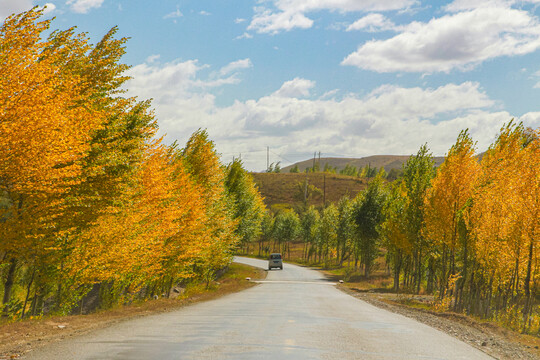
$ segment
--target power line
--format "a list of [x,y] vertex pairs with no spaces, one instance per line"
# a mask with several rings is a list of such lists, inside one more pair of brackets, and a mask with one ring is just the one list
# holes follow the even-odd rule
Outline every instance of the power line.
[[294,163],[294,161],[292,161],[279,154],[275,153],[274,151],[270,150],[270,152],[271,152],[275,155],[276,155],[286,161],[292,163]]

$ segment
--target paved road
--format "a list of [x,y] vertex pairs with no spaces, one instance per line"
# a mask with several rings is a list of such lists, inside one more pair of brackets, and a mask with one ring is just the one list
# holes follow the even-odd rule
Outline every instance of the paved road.
[[[321,273],[285,263],[283,270],[272,270],[265,281],[253,288],[215,300],[197,304],[169,313],[151,316],[124,322],[88,335],[44,348],[42,352],[30,353],[27,359],[53,360],[66,359],[118,359],[127,360],[150,359],[368,359],[492,359],[484,353],[439,331],[408,318],[379,309],[340,291],[322,277]],[[266,268],[267,262],[237,257],[236,261]]]

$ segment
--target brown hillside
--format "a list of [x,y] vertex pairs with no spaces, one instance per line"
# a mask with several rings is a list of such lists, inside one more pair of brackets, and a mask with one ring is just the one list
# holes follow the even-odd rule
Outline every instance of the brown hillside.
[[[369,166],[372,168],[379,168],[384,167],[386,172],[388,172],[393,169],[400,170],[409,158],[409,155],[376,155],[360,158],[320,158],[320,169],[324,168],[326,163],[330,166],[335,167],[339,170],[343,169],[348,164],[357,168]],[[313,166],[313,159],[310,159],[287,166],[282,169],[283,172],[289,172],[290,169],[297,164],[301,173],[307,168]],[[444,161],[444,157],[434,157],[435,163],[437,167]]]
[[[266,205],[270,208],[277,204],[297,205],[301,205],[302,201],[300,197],[299,183],[303,185],[306,178],[306,173],[252,173],[255,182],[265,200]],[[339,199],[346,195],[352,198],[367,187],[366,179],[363,179],[341,175],[318,173],[309,173],[307,176],[309,185],[312,185],[320,189],[320,194],[315,194],[308,205],[323,206],[324,197],[326,197],[326,203],[337,203]],[[326,188],[326,196],[324,194]]]

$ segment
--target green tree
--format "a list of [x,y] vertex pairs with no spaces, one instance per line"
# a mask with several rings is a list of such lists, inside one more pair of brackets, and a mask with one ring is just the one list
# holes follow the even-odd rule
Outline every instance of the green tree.
[[404,190],[404,186],[402,182],[398,182],[393,184],[390,190],[383,210],[385,219],[382,225],[382,230],[383,239],[387,252],[387,261],[392,267],[394,274],[394,291],[399,292],[400,286],[400,277],[406,260],[412,253],[412,245],[408,236],[406,218],[405,213],[408,200]]
[[368,277],[373,266],[375,260],[379,254],[380,238],[380,227],[383,221],[383,210],[386,198],[386,192],[383,185],[382,176],[377,176],[369,185],[367,189],[356,199],[354,207],[354,220],[356,225],[358,240],[358,247],[361,263],[364,269],[365,276]]
[[314,206],[311,206],[301,215],[300,226],[301,237],[304,243],[303,258],[308,261],[313,253],[317,242],[318,230],[320,223],[320,214]]
[[274,243],[274,249],[281,249],[281,253],[290,255],[290,242],[294,240],[298,237],[300,229],[300,223],[298,215],[294,211],[290,210],[286,210],[278,213],[275,218],[274,223],[274,238],[277,242],[277,247]]
[[273,240],[274,218],[272,212],[266,211],[263,216],[261,223],[261,233],[259,241],[259,256],[263,253],[268,254],[270,250],[270,245],[272,238]]
[[356,226],[354,221],[353,202],[347,197],[342,197],[338,203],[337,207],[339,212],[338,227],[338,234],[336,251],[338,259],[340,265],[342,265],[344,261],[350,257],[356,232]]
[[335,205],[331,204],[322,211],[321,219],[319,229],[319,262],[322,257],[326,267],[331,257],[334,257],[334,250],[336,249],[338,238],[338,230],[339,212]]
[[239,238],[242,245],[247,246],[259,237],[261,230],[261,223],[265,210],[265,206],[261,197],[254,183],[251,175],[243,168],[241,160],[237,159],[227,166],[225,185],[229,196],[232,201],[234,210],[234,218],[239,222],[235,230]]
[[411,244],[413,244],[413,266],[415,270],[414,283],[417,292],[419,292],[424,268],[423,261],[426,254],[428,245],[422,231],[424,224],[424,214],[425,198],[435,172],[433,157],[426,145],[422,145],[417,154],[410,157],[404,166],[403,181],[407,199],[407,204],[405,210],[405,218],[407,226],[407,236]]

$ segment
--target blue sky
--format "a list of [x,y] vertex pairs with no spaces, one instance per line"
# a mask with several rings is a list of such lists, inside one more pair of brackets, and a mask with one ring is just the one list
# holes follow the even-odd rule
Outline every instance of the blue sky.
[[161,133],[168,143],[176,139],[182,144],[197,128],[206,128],[226,162],[241,154],[247,169],[259,171],[266,167],[266,146],[270,147],[270,162],[281,161],[282,166],[308,158],[317,150],[322,156],[359,157],[377,154],[413,154],[426,142],[435,155],[444,155],[455,141],[460,130],[468,127],[481,152],[487,148],[503,124],[514,118],[533,128],[540,127],[540,0],[464,0],[442,1],[392,0],[145,0],[0,0],[0,17],[47,4],[47,17],[55,17],[52,28],[64,29],[75,25],[96,41],[115,25],[119,26],[119,36],[130,37],[123,61],[133,67],[128,71],[132,78],[126,85],[129,94],[143,99],[152,98]]

